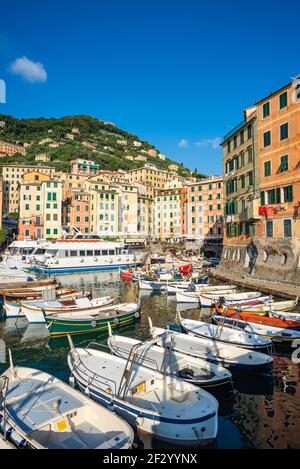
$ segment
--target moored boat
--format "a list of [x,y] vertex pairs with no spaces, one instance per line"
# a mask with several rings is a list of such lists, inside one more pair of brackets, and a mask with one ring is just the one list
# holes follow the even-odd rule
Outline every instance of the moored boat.
[[207,338],[217,342],[226,343],[247,349],[268,352],[271,347],[271,342],[269,339],[252,334],[239,330],[235,330],[224,327],[220,327],[214,324],[207,323],[202,321],[198,321],[190,319],[181,318],[180,313],[177,313],[179,317],[181,327],[187,334],[203,338]]
[[230,294],[219,292],[207,292],[203,291],[199,296],[199,301],[202,307],[206,307],[208,308],[212,306],[217,300],[229,301],[231,305],[239,304],[246,300],[252,300],[257,299],[261,296],[261,292],[255,292],[233,293],[228,293]]
[[73,313],[78,313],[82,316],[86,314],[90,316],[98,314],[103,308],[113,304],[114,300],[111,296],[99,297],[101,298],[90,299],[86,297],[71,299],[42,300],[22,301],[21,303],[21,314],[24,314],[30,323],[41,323],[45,322],[45,316],[50,316],[54,314]]
[[227,392],[232,389],[231,374],[228,370],[221,366],[211,363],[206,360],[185,355],[172,349],[172,340],[170,343],[170,347],[166,348],[159,347],[154,339],[142,342],[135,339],[123,336],[113,335],[110,333],[108,340],[108,345],[112,353],[123,358],[128,359],[132,349],[138,346],[138,355],[136,359],[138,363],[146,367],[164,374],[175,376],[196,385],[200,386],[210,392]]
[[113,305],[99,309],[98,313],[93,314],[76,312],[67,312],[45,316],[46,321],[50,336],[58,337],[69,334],[72,335],[103,331],[103,332],[108,331],[108,322],[113,328],[128,325],[140,318],[140,305],[135,303],[123,303],[125,304]]
[[0,409],[0,428],[17,447],[23,447],[39,449],[127,449],[132,446],[134,435],[129,425],[119,417],[90,399],[70,386],[51,375],[36,369],[21,367],[10,367],[0,379],[7,380],[7,385]]
[[251,323],[259,324],[267,326],[275,327],[283,329],[300,330],[300,318],[296,320],[281,316],[282,317],[270,317],[267,312],[263,315],[257,315],[252,312],[242,311],[238,309],[234,309],[226,308],[224,309],[219,307],[219,305],[215,302],[215,309],[217,313],[222,314],[226,317],[237,319]]
[[105,406],[113,407],[115,412],[136,428],[138,432],[147,433],[155,437],[174,444],[188,445],[205,444],[214,440],[217,434],[218,422],[218,402],[212,395],[190,383],[172,376],[165,376],[135,362],[133,354],[127,360],[93,348],[79,349],[72,346],[68,358],[68,365],[81,391]]
[[[204,288],[203,290],[199,289],[196,291],[181,291],[183,290],[176,291],[176,301],[179,303],[196,303],[200,305],[201,299],[201,295],[207,291]],[[211,295],[215,294],[217,298],[222,297],[226,295],[233,295],[236,290],[234,288],[229,287],[223,290],[212,290],[209,292]],[[210,302],[208,307],[211,305]]]
[[[21,293],[20,300],[17,293],[13,298],[4,296],[3,310],[5,311],[6,317],[25,317],[20,301],[33,301],[38,299],[42,299],[43,294],[39,293],[33,293],[27,292],[27,294],[25,297],[25,293]],[[74,300],[80,298],[90,298],[91,294],[91,290],[87,290],[83,292],[76,290],[72,288],[62,288],[54,291],[54,296],[58,300]]]
[[237,331],[243,331],[248,334],[255,335],[258,337],[263,337],[271,340],[274,345],[287,346],[292,346],[295,339],[300,340],[300,331],[292,329],[282,328],[247,322],[243,320],[230,317],[227,317],[216,314],[212,318],[215,323],[224,326],[224,328],[231,328]]
[[264,353],[250,351],[230,344],[214,341],[210,339],[198,337],[160,328],[153,327],[151,320],[149,318],[150,328],[150,336],[156,338],[160,337],[162,339],[156,342],[158,346],[165,347],[169,347],[172,341],[172,349],[179,352],[193,357],[202,358],[210,362],[218,364],[230,369],[230,371],[247,373],[260,372],[268,372],[271,370],[273,361],[272,357]]

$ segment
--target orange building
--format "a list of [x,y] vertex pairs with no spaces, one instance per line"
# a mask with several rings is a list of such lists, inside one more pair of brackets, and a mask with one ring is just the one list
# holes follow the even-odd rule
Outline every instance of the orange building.
[[2,141],[0,141],[0,157],[9,156],[13,156],[17,153],[19,153],[23,155],[26,155],[26,151],[24,147],[22,146],[13,144],[8,142]]
[[71,226],[75,227],[83,233],[91,233],[91,221],[90,210],[91,194],[86,191],[78,189],[73,189],[71,196],[64,200],[63,205],[63,226]]
[[297,84],[300,88],[300,79],[285,86],[257,103],[258,140],[260,205],[259,212],[261,219],[257,224],[256,233],[257,237],[274,238],[300,238],[300,220],[299,216],[300,198],[300,91]]
[[215,246],[215,251],[218,255],[223,238],[223,176],[214,176],[188,185],[187,192],[187,238],[198,241],[202,246],[207,245],[204,247]]

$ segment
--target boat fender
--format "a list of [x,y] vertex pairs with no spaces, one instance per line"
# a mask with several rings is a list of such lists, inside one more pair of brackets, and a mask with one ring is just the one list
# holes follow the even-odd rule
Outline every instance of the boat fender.
[[96,262],[97,261],[97,257],[94,257],[94,261]]
[[116,324],[119,324],[119,319],[115,317],[113,321],[115,325]]
[[110,258],[109,261],[109,263],[112,263],[113,261],[114,260]]
[[140,316],[140,314],[138,311],[134,313],[135,318],[137,318],[137,320]]
[[84,394],[88,397],[90,397],[90,391],[88,387],[89,386],[87,386],[84,391]]
[[115,408],[114,404],[111,400],[111,403],[110,401],[107,407],[107,409],[111,411],[112,412],[114,412]]
[[17,447],[21,448],[25,446],[27,442],[26,441],[23,437],[16,432],[12,426],[11,428],[8,424],[4,425],[4,419],[2,414],[0,414],[0,424],[1,432],[4,434],[5,429],[6,429],[6,434],[9,438]]
[[74,390],[75,388],[75,383],[76,385],[75,381],[75,377],[72,375],[70,375],[69,380],[69,384]]
[[82,258],[81,257],[80,262],[84,262],[84,258]]
[[91,325],[94,329],[97,325],[97,321],[93,320],[91,321]]

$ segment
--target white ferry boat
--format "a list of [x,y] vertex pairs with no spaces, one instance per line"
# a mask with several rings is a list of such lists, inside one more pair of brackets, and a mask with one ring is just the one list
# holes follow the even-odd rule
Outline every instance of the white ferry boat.
[[35,250],[30,257],[27,267],[29,271],[35,271],[52,274],[87,271],[106,270],[118,269],[122,267],[135,266],[143,263],[144,255],[142,254],[137,255],[128,251],[128,250],[122,242],[116,242],[106,241],[92,237],[78,236],[71,239],[63,239],[43,244],[44,254],[39,253],[40,247]]

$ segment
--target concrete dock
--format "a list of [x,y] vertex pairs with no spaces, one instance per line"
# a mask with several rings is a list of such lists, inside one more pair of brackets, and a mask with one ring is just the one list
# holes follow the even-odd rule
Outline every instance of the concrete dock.
[[211,276],[217,280],[225,281],[229,283],[234,284],[242,288],[250,289],[259,291],[263,293],[284,298],[294,298],[298,296],[300,297],[300,289],[295,286],[289,285],[285,285],[260,279],[252,278],[239,275],[236,273],[224,269],[219,268],[211,270]]

